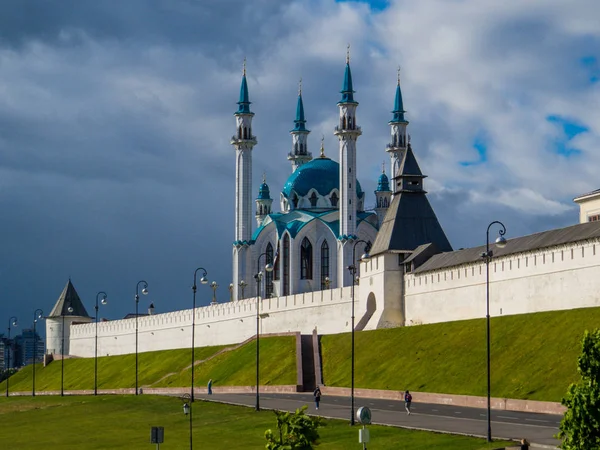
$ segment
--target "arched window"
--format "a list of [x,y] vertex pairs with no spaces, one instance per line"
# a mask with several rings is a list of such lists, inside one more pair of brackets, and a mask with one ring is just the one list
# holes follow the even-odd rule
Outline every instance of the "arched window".
[[328,288],[327,284],[325,281],[329,276],[329,247],[327,242],[328,241],[324,240],[321,246],[321,289],[323,290]]
[[[266,271],[265,284],[265,294],[266,298],[270,298],[273,292],[273,272]],[[269,243],[266,248],[266,262],[273,264],[273,247],[271,243]]]
[[290,280],[289,279],[289,235],[285,234],[283,241],[283,295],[285,296],[289,295]]
[[294,146],[294,153],[297,154],[298,154],[298,143],[295,143]]
[[301,279],[305,280],[307,279],[312,280],[312,245],[306,236],[301,243],[300,255],[301,275]]
[[279,259],[280,253],[279,255],[280,246],[279,241],[277,241],[277,245],[276,258],[274,256],[274,261],[273,263],[274,267],[273,274],[274,272],[274,277],[275,281],[280,279],[279,266],[280,257]]
[[241,125],[238,129],[238,138],[241,139],[242,137],[242,129]]
[[304,144],[300,143],[300,154],[303,154],[303,145]]
[[309,198],[311,205],[311,207],[316,207],[317,205],[317,201],[318,199],[316,194],[313,190],[313,192],[310,198]]
[[297,195],[295,193],[292,200],[294,208],[297,208],[298,206],[299,199]]
[[337,207],[338,205],[338,197],[336,193],[337,192],[333,192],[330,197],[331,205],[333,207]]

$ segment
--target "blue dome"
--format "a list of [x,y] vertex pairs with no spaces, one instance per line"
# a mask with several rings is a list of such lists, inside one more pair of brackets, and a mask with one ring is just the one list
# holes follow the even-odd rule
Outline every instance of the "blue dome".
[[[286,198],[290,198],[292,191],[296,192],[298,196],[303,197],[307,195],[310,190],[314,188],[321,196],[329,195],[333,189],[339,190],[339,163],[327,158],[316,158],[309,162],[300,166],[288,179],[285,184],[282,193]],[[357,179],[356,188],[358,198],[363,197],[363,191]]]
[[386,174],[382,173],[379,178],[378,181],[378,185],[376,191],[379,192],[385,192],[390,191],[389,184],[389,180]]
[[259,189],[259,193],[257,199],[261,200],[270,199],[270,190],[266,182],[264,182],[260,185]]

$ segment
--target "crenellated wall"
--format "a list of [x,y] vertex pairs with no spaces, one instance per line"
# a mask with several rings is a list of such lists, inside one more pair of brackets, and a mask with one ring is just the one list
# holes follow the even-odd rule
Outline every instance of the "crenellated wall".
[[[348,287],[260,300],[260,333],[298,332],[309,334],[316,328],[320,334],[332,334],[350,331],[351,303],[351,287]],[[242,300],[197,308],[196,312],[195,343],[198,347],[239,343],[256,334],[256,298]],[[139,337],[138,352],[190,347],[191,341],[192,309],[160,314],[138,317]],[[135,318],[98,323],[98,356],[135,353]],[[70,354],[75,356],[90,357],[94,355],[95,323],[71,326]],[[359,295],[356,295],[357,317],[360,317]]]
[[[490,263],[490,316],[496,316],[600,306],[600,241],[594,240],[521,253],[492,259]],[[405,274],[405,285],[406,325],[441,322],[486,317],[486,266],[483,260],[475,263],[427,272]]]

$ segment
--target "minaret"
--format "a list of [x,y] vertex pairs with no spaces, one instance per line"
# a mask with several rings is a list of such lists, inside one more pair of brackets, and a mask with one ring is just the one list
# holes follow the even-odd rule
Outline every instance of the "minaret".
[[379,176],[377,188],[375,192],[376,200],[376,204],[375,211],[377,215],[380,228],[384,218],[391,201],[391,197],[392,193],[389,186],[389,180],[385,172],[385,163],[382,163],[382,172],[380,176]]
[[238,110],[234,113],[236,120],[236,135],[232,136],[231,143],[236,151],[235,227],[235,235],[233,257],[233,284],[238,287],[240,281],[250,282],[250,267],[248,263],[249,255],[248,247],[251,239],[252,225],[252,151],[257,142],[256,137],[252,135],[252,120],[254,113],[250,111],[250,104],[246,76],[246,60],[244,59],[243,73],[238,104]]
[[391,162],[390,171],[392,178],[397,177],[397,172],[401,163],[408,144],[407,127],[409,123],[404,117],[405,109],[404,111],[400,82],[400,68],[398,68],[398,75],[397,84],[393,114],[393,117],[389,124],[391,128],[391,142],[386,146],[386,150],[390,155]]
[[266,177],[267,176],[263,175],[263,181],[259,188],[258,196],[255,201],[256,205],[256,213],[255,215],[257,223],[257,226],[260,226],[267,215],[271,214],[271,206],[273,201],[270,197],[270,191],[268,186],[266,183]]
[[356,124],[356,109],[359,103],[354,100],[350,66],[349,45],[346,57],[346,65],[343,86],[341,91],[342,97],[338,103],[339,111],[339,125],[335,127],[334,133],[339,139],[340,192],[339,207],[339,234],[338,238],[340,242],[338,257],[338,280],[340,280],[340,287],[350,285],[351,277],[346,267],[352,264],[352,245],[346,245],[347,240],[351,242],[356,238],[357,210],[356,177],[356,140],[362,133],[361,129]]
[[305,128],[306,119],[305,119],[302,95],[302,80],[300,78],[297,104],[296,119],[294,120],[295,126],[290,132],[292,136],[292,151],[288,154],[288,158],[292,163],[292,172],[305,163],[312,160],[312,154],[308,152],[307,143],[307,138],[310,131]]

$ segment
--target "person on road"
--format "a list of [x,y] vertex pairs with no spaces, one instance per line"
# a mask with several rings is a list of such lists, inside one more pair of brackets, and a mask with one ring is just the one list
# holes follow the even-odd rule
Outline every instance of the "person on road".
[[207,388],[208,395],[212,395],[212,379],[209,379],[208,383]]
[[407,412],[407,416],[408,415],[412,414],[410,410],[412,401],[412,396],[408,390],[406,390],[405,393],[404,398],[405,404],[405,408]]
[[316,410],[318,410],[321,397],[321,391],[318,385],[313,393],[316,407]]

